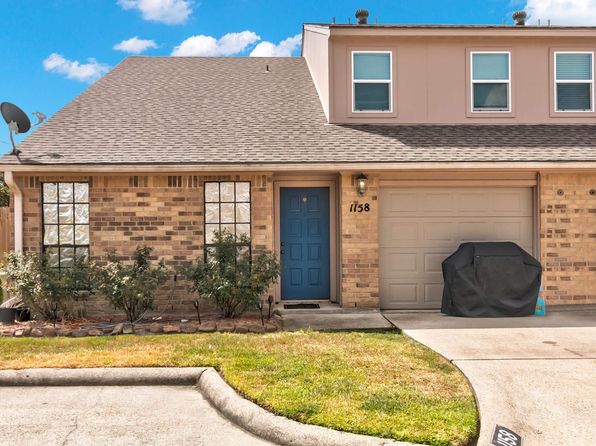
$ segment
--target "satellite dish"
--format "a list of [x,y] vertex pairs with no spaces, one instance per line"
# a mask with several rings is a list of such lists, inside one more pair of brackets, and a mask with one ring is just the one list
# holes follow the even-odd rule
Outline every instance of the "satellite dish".
[[4,119],[7,124],[13,122],[17,123],[18,133],[25,133],[29,131],[31,127],[31,123],[28,117],[25,112],[15,105],[11,103],[7,102],[3,102],[0,106],[0,111]]
[[[31,128],[31,122],[26,113],[16,105],[8,102],[4,102],[0,104],[0,112],[8,126],[13,149],[10,154],[14,155],[19,153],[14,143],[13,134],[22,134],[28,132]],[[35,126],[41,124],[46,118],[44,114],[39,112],[34,112],[33,115],[37,117],[38,121],[34,124]]]

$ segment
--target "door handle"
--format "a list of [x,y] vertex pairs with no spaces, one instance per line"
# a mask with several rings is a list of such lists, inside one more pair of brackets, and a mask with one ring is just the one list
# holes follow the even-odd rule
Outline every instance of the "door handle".
[[282,256],[284,254],[284,250],[281,250],[280,253]]

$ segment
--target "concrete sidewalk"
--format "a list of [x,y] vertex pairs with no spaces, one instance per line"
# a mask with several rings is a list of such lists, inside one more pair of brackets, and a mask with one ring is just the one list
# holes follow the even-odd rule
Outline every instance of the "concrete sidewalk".
[[0,408],[0,445],[39,445],[54,446],[79,445],[83,446],[94,445],[197,445],[210,446],[216,444],[234,446],[263,446],[272,444],[241,429],[226,419],[197,391],[189,386],[108,386],[54,387],[1,387],[2,401]]
[[[524,446],[558,445],[563,446],[593,446],[596,434],[596,320],[591,316],[591,327],[585,327],[590,316],[580,312],[550,312],[550,318],[529,318],[491,321],[448,318],[434,314],[405,316],[401,314],[387,316],[403,329],[405,334],[437,351],[455,364],[469,379],[477,395],[481,418],[481,429],[478,446],[488,446],[496,423],[521,435]],[[506,328],[464,328],[484,323],[488,325],[503,324]],[[542,327],[522,327],[537,324]]]
[[289,331],[295,331],[301,329],[324,330],[385,330],[394,328],[390,322],[378,311],[345,312],[327,313],[320,313],[315,310],[311,310],[311,312],[306,311],[296,312],[285,312],[283,316],[283,329]]

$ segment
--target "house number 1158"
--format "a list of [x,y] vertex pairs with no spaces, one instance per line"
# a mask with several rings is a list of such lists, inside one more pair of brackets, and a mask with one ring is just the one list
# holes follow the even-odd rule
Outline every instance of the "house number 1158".
[[368,203],[352,203],[350,206],[350,212],[352,213],[356,213],[369,212],[370,210],[370,204]]

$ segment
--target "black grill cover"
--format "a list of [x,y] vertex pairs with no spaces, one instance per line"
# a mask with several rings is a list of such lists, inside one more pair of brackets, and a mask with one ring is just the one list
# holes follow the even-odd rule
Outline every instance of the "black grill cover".
[[453,316],[476,317],[504,317],[527,316],[534,313],[540,286],[542,268],[539,262],[515,243],[509,242],[489,242],[483,243],[471,242],[461,244],[457,250],[442,262],[444,286],[441,312]]

